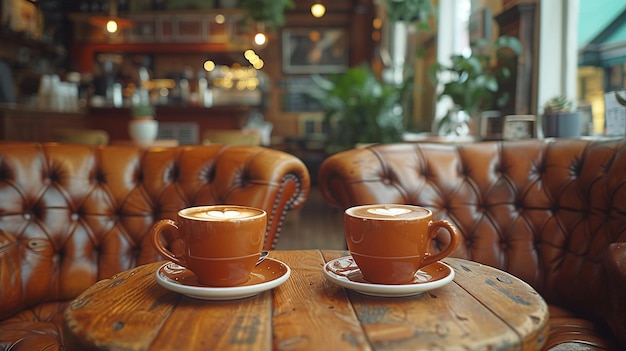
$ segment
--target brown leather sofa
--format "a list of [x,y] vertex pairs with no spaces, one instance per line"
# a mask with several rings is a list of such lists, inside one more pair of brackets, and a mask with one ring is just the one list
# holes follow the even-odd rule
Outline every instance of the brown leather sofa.
[[304,164],[293,155],[257,146],[231,146],[217,145],[143,149],[124,146],[87,146],[51,143],[45,144],[2,142],[0,146],[0,350],[63,350],[62,315],[67,303],[95,282],[136,266],[161,259],[151,245],[147,235],[153,223],[160,218],[175,218],[177,211],[187,206],[210,204],[239,204],[262,208],[268,212],[268,224],[264,249],[271,249],[277,241],[285,213],[302,206],[308,197],[310,184],[309,174]]
[[590,141],[578,139],[533,140],[458,144],[403,143],[379,145],[342,152],[327,158],[321,166],[318,179],[320,190],[329,203],[344,208],[359,204],[382,203],[398,203],[422,205],[434,210],[436,217],[450,220],[459,228],[463,238],[453,256],[480,262],[507,271],[524,280],[537,290],[550,305],[550,333],[543,349],[562,350],[626,350],[626,141]]

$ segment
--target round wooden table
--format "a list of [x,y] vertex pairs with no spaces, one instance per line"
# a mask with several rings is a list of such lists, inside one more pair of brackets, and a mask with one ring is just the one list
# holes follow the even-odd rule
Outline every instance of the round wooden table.
[[508,273],[470,261],[448,258],[443,261],[454,270],[454,279],[446,285],[414,296],[404,297],[375,297],[340,287],[321,274],[326,262],[347,255],[347,251],[327,250],[270,251],[270,257],[285,263],[291,270],[291,276],[278,287],[243,299],[223,301],[210,301],[191,298],[166,289],[157,283],[154,272],[164,264],[160,262],[138,267],[97,283],[75,299],[64,313],[64,338],[69,350],[99,349],[104,350],[251,350],[369,350],[373,349],[434,350],[456,349],[539,350],[545,341],[548,331],[548,306],[539,294],[526,283]]

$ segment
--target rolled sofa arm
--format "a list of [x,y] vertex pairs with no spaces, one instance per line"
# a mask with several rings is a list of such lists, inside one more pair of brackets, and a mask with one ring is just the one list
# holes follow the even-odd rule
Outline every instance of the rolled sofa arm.
[[608,277],[607,281],[608,287],[608,296],[605,314],[608,323],[613,332],[618,338],[623,346],[626,346],[626,242],[618,242],[610,245],[605,261],[605,265]]
[[[264,209],[268,212],[268,229],[266,233],[264,250],[273,249],[278,239],[285,216],[288,212],[302,207],[308,198],[310,189],[310,177],[307,167],[299,158],[285,152],[264,147],[234,146],[225,146],[214,160],[214,178],[212,182],[211,192],[217,203],[243,204]],[[203,152],[201,146],[195,150],[188,148],[180,158],[181,162],[189,161],[192,165]]]
[[[327,158],[322,164],[319,171],[318,180],[320,191],[329,204],[345,209],[355,204],[388,203],[405,203],[404,196],[402,189],[394,185],[387,177],[385,164],[377,154],[368,148],[358,148],[335,154]],[[403,153],[407,151],[405,147],[401,147],[405,149]]]

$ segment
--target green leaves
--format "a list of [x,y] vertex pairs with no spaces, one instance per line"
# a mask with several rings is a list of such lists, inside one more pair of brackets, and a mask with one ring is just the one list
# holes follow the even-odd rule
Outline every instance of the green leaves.
[[511,54],[506,52],[500,49],[507,49],[511,50],[513,55],[517,56],[521,55],[522,51],[522,47],[521,43],[518,38],[510,36],[499,36],[494,43],[493,49],[495,50],[499,58],[507,58],[511,56]]
[[[472,54],[468,56],[454,55],[450,57],[451,64],[447,66],[439,63],[434,64],[429,71],[429,77],[435,84],[438,80],[440,74],[447,72],[449,79],[445,84],[440,96],[449,96],[457,107],[473,115],[483,110],[495,109],[506,104],[510,96],[506,91],[500,91],[500,86],[512,76],[509,66],[512,59],[521,54],[521,44],[517,38],[508,36],[501,36],[490,46],[486,40],[475,41],[472,46]],[[494,56],[498,59],[496,63],[491,62]]]
[[547,101],[544,105],[544,113],[559,112],[569,112],[573,104],[567,97],[563,96],[555,96]]
[[294,4],[292,0],[240,0],[240,7],[246,9],[249,18],[257,22],[265,23],[271,29],[275,29],[281,26],[285,23],[285,17],[284,13],[286,9],[294,8]]
[[435,7],[432,5],[431,0],[385,0],[384,3],[387,13],[388,18],[392,21],[413,22],[417,22],[426,25],[425,29],[429,29],[429,21],[431,16],[434,16],[435,12]]
[[151,105],[135,105],[131,107],[131,112],[133,117],[142,117],[140,118],[153,117],[154,115],[154,107]]
[[312,77],[318,88],[309,92],[323,107],[330,127],[329,146],[332,152],[352,148],[358,143],[386,143],[400,140],[404,129],[404,122],[402,108],[399,103],[402,95],[402,89],[381,82],[368,65],[350,68],[347,72],[327,78],[317,75]]

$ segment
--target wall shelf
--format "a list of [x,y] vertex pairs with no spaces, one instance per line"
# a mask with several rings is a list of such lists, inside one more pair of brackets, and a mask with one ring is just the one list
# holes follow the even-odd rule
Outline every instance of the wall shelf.
[[248,34],[243,30],[241,25],[245,18],[245,12],[238,10],[230,9],[225,10],[167,11],[157,11],[130,13],[120,17],[132,24],[119,33],[112,35],[105,33],[104,28],[98,28],[92,24],[94,17],[102,18],[107,17],[103,14],[94,14],[72,13],[68,15],[75,27],[74,42],[139,43],[224,43],[235,42],[248,39]]
[[[251,37],[240,28],[245,16],[244,12],[236,9],[224,9],[222,10],[171,11],[155,11],[131,13],[123,17],[133,23],[131,27],[114,36],[106,34],[102,28],[98,28],[89,23],[93,14],[72,13],[68,15],[74,24],[75,28],[74,44],[71,50],[77,67],[81,71],[92,71],[95,54],[104,52],[154,54],[181,53],[239,53],[251,47]],[[224,21],[221,25],[216,22],[216,16],[224,15]]]

